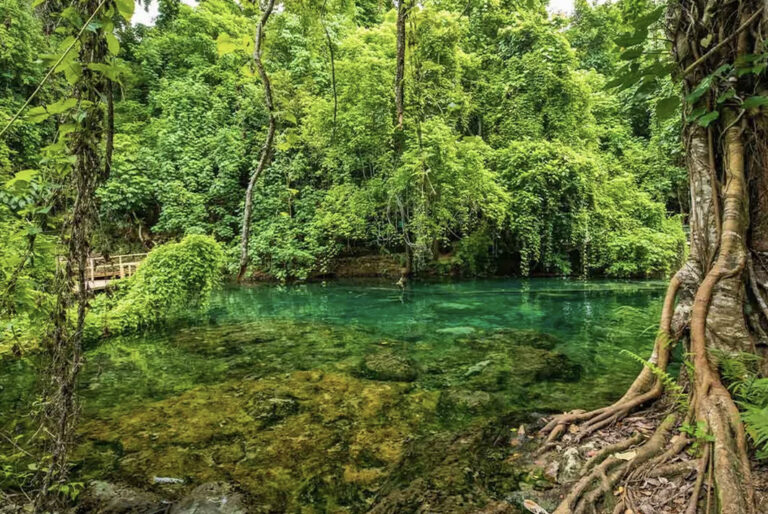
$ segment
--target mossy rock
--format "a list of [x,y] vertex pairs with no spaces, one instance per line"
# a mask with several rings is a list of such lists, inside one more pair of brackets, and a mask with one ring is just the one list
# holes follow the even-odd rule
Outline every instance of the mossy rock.
[[544,358],[544,364],[536,373],[535,380],[540,381],[555,380],[566,381],[570,382],[579,380],[583,370],[581,365],[570,360],[566,355],[556,352],[549,352]]
[[163,511],[164,507],[162,500],[159,496],[151,492],[143,491],[121,484],[113,484],[102,481],[94,481],[89,483],[79,500],[78,506],[75,513],[109,514],[144,513]]
[[405,512],[432,512],[464,514],[478,514],[482,512],[521,514],[526,511],[500,498],[506,498],[519,489],[521,482],[528,473],[527,467],[509,459],[508,439],[511,427],[521,423],[519,418],[510,423],[494,421],[474,425],[457,433],[448,431],[433,433],[413,440],[405,452],[405,456],[377,495],[376,502],[368,512],[372,514],[399,514]]
[[416,364],[413,360],[398,354],[391,350],[384,350],[366,355],[361,361],[356,373],[360,377],[376,380],[400,382],[410,382],[415,381],[418,377],[418,368]]
[[539,332],[534,330],[502,329],[497,330],[478,338],[494,346],[501,346],[505,347],[512,346],[528,346],[542,350],[551,350],[558,346],[561,342],[558,338],[545,332]]
[[458,388],[441,391],[438,402],[438,413],[442,418],[459,417],[470,415],[476,415],[488,412],[496,406],[495,398],[487,392],[479,390],[459,389]]
[[281,421],[289,416],[296,414],[299,410],[299,402],[294,398],[289,396],[283,397],[277,397],[260,393],[253,396],[248,402],[246,409],[247,414],[257,420],[262,428],[270,426]]
[[[251,497],[255,506],[247,512],[317,512],[343,505],[356,512],[366,506],[390,473],[402,459],[404,446],[422,426],[436,418],[438,393],[414,388],[411,383],[364,380],[340,373],[311,370],[263,378],[233,380],[210,386],[200,386],[173,397],[143,405],[131,411],[116,408],[82,424],[80,428],[81,444],[74,459],[101,467],[88,473],[115,476],[134,484],[149,484],[154,476],[184,478],[185,484],[177,486],[176,497],[189,491],[190,484],[224,481],[234,483]],[[101,455],[96,462],[91,457],[96,451]]]
[[171,507],[169,514],[246,514],[251,511],[247,505],[243,494],[237,491],[229,484],[221,482],[213,482],[200,485]]

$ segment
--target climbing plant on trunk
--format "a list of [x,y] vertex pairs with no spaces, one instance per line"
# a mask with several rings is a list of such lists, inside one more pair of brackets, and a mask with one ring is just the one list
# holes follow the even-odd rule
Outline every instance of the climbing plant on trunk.
[[[589,512],[590,507],[605,500],[621,482],[628,488],[630,480],[653,468],[670,473],[694,471],[697,477],[685,513],[710,512],[710,507],[722,513],[745,514],[756,512],[746,432],[737,406],[721,374],[720,360],[746,355],[760,362],[761,375],[765,377],[768,322],[768,259],[768,119],[766,115],[768,84],[764,72],[767,60],[763,39],[768,23],[763,2],[748,0],[734,2],[681,0],[668,6],[665,23],[677,77],[683,84],[684,139],[691,194],[690,231],[690,255],[681,269],[673,276],[667,290],[658,334],[650,360],[623,397],[612,405],[588,412],[576,411],[557,416],[543,429],[549,446],[572,425],[578,440],[614,423],[640,407],[662,400],[672,388],[665,374],[674,344],[682,344],[690,365],[683,367],[686,400],[669,414],[647,441],[640,445],[629,460],[617,459],[608,452],[577,482],[555,512],[559,514]],[[703,448],[691,466],[670,460],[695,442],[690,435],[675,430],[680,423],[696,427],[703,437]],[[647,25],[624,40],[635,45],[647,35]],[[659,102],[659,115],[674,108],[674,98]],[[636,81],[645,77],[643,68],[628,66]],[[622,499],[614,512],[630,509],[627,499]]]
[[51,328],[44,340],[48,359],[42,375],[44,387],[42,424],[47,443],[42,482],[36,501],[36,507],[54,509],[71,488],[66,482],[68,473],[68,453],[73,441],[77,421],[78,407],[76,391],[77,378],[82,364],[82,337],[90,292],[86,277],[92,230],[96,218],[95,191],[109,173],[112,148],[112,121],[111,89],[113,80],[119,80],[122,70],[114,59],[119,50],[119,42],[113,33],[117,16],[130,21],[134,6],[131,0],[82,0],[61,11],[62,27],[72,27],[71,42],[57,59],[46,79],[56,72],[63,73],[72,88],[71,96],[55,103],[30,109],[25,116],[32,121],[41,121],[53,115],[59,115],[58,138],[47,150],[53,157],[50,162],[57,165],[64,188],[66,209],[61,231],[60,245],[66,249],[66,260],[59,262],[56,270],[54,291],[56,295]]
[[239,269],[236,280],[240,282],[244,276],[249,262],[249,243],[251,223],[251,218],[253,207],[253,191],[256,183],[270,160],[276,128],[276,120],[274,110],[271,84],[262,61],[262,47],[265,28],[274,7],[274,0],[268,0],[267,4],[262,7],[262,14],[255,31],[253,54],[253,61],[263,85],[265,104],[269,117],[267,133],[257,165],[250,177],[246,191],[241,236],[241,251]]

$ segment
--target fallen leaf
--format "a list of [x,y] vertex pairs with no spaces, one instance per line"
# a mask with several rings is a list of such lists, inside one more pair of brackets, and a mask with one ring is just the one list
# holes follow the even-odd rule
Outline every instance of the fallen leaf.
[[523,506],[529,511],[535,514],[550,514],[546,510],[533,501],[531,500],[527,499],[523,501]]
[[634,459],[636,455],[636,451],[632,450],[626,452],[616,453],[614,455],[615,458],[628,461]]

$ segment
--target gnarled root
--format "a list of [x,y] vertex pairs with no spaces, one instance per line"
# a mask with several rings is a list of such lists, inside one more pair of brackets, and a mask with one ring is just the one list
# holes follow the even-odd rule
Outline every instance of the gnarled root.
[[588,511],[588,508],[593,506],[604,496],[612,496],[613,488],[627,475],[639,469],[646,463],[664,454],[665,445],[669,439],[670,434],[676,425],[679,417],[675,414],[670,414],[665,418],[651,437],[641,446],[636,449],[632,458],[628,460],[612,455],[593,467],[592,471],[587,474],[574,485],[567,496],[555,510],[554,514],[581,514]]
[[[663,391],[663,384],[654,373],[650,367],[645,366],[622,398],[617,401],[612,405],[587,412],[581,411],[574,411],[556,416],[541,430],[542,434],[547,435],[547,439],[541,450],[542,452],[552,447],[557,440],[568,428],[572,424],[580,424],[578,430],[577,441],[600,429],[610,425],[623,418],[637,407],[659,398]],[[681,281],[676,274],[670,281],[666,294],[659,328],[650,362],[658,369],[665,370],[669,361],[672,341],[671,330],[671,324],[674,312],[675,300]]]

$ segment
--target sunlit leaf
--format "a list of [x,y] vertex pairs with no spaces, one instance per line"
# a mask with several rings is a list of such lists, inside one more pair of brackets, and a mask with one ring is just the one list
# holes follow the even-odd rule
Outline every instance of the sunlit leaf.
[[119,13],[126,21],[130,21],[132,17],[135,7],[134,0],[115,0],[116,7]]
[[105,37],[106,41],[109,52],[113,55],[118,55],[120,47],[119,42],[115,35],[110,32],[106,32]]

